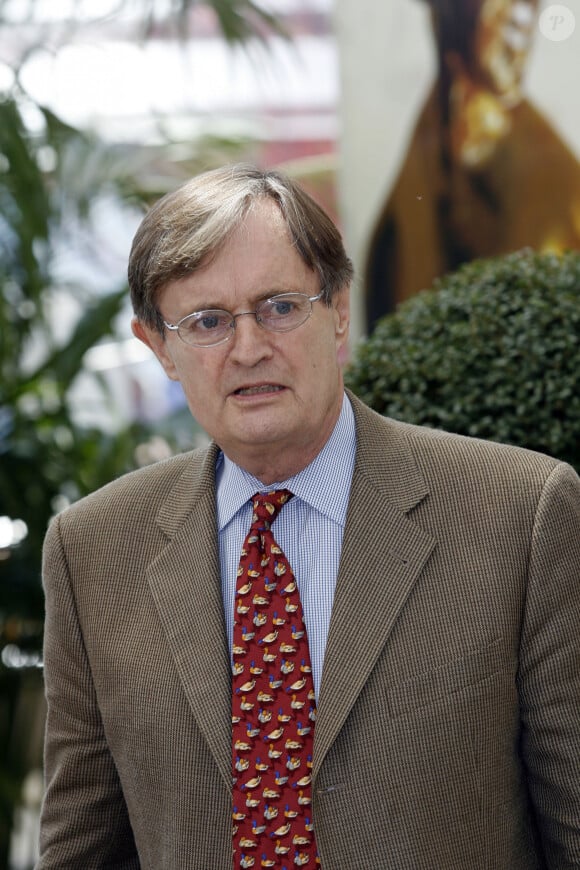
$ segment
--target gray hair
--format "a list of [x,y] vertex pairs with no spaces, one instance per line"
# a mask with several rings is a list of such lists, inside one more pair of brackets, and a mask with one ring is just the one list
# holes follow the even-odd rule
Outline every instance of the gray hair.
[[292,243],[307,266],[318,273],[324,301],[329,306],[333,295],[349,285],[353,276],[353,266],[345,251],[340,233],[326,212],[294,181],[278,171],[262,170],[250,165],[238,164],[202,173],[159,200],[147,213],[135,235],[129,258],[128,277],[133,309],[139,320],[163,333],[163,321],[157,306],[158,293],[169,283],[191,274],[214,257],[234,230],[239,227],[255,202],[268,197],[277,204],[286,223]]

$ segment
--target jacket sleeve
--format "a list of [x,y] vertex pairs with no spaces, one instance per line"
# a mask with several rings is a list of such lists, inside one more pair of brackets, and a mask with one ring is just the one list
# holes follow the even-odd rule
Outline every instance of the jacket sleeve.
[[547,480],[538,504],[531,545],[526,606],[521,641],[519,678],[522,730],[521,748],[528,773],[529,790],[542,840],[547,866],[553,870],[580,869],[580,479],[568,465],[559,464]]
[[43,573],[46,607],[44,650],[44,664],[47,717],[45,748],[45,794],[41,816],[40,855],[36,870],[84,868],[108,868],[112,870],[138,870],[139,864],[132,831],[118,776],[103,729],[77,611],[67,559],[61,537],[60,518],[50,525],[45,543]]

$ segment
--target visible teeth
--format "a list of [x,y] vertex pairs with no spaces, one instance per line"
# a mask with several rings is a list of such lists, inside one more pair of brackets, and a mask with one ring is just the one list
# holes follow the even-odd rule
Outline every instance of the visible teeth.
[[276,391],[283,389],[279,386],[275,385],[263,385],[257,387],[243,388],[237,391],[239,395],[250,395],[257,394],[265,392]]

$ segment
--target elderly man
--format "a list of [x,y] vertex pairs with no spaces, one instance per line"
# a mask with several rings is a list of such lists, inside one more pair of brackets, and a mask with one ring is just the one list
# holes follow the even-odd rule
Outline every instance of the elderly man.
[[136,234],[129,266],[135,335],[153,349],[168,376],[181,383],[193,415],[212,437],[212,445],[129,474],[73,506],[52,522],[45,548],[47,739],[40,868],[150,868],[154,870],[321,867],[325,870],[580,868],[580,480],[569,466],[544,456],[383,419],[344,391],[341,369],[348,333],[351,265],[334,224],[298,186],[280,174],[236,165],[199,176],[152,207]]

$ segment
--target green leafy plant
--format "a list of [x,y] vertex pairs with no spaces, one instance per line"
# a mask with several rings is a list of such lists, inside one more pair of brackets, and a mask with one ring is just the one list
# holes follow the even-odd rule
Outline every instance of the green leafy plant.
[[[56,252],[66,239],[66,224],[73,211],[76,226],[88,220],[83,200],[69,198],[58,178],[67,159],[76,151],[89,149],[88,137],[62,123],[49,111],[38,106],[34,133],[27,127],[23,116],[31,107],[23,94],[14,93],[0,99],[0,655],[0,866],[8,866],[8,850],[14,807],[18,802],[23,778],[30,765],[39,765],[30,740],[31,697],[41,698],[42,682],[38,667],[42,637],[43,603],[40,581],[40,551],[48,521],[55,510],[135,465],[134,447],[144,437],[140,426],[98,429],[80,425],[74,415],[70,389],[84,369],[85,353],[105,336],[112,333],[127,294],[121,281],[100,293],[57,276],[55,266]],[[51,156],[51,169],[45,169],[47,155]],[[65,320],[66,328],[54,329]]]
[[376,411],[405,421],[517,445],[544,452],[567,461],[580,470],[580,253],[540,254],[525,250],[500,257],[475,261],[436,281],[433,288],[414,296],[378,322],[373,334],[359,345],[346,375],[347,385]]

